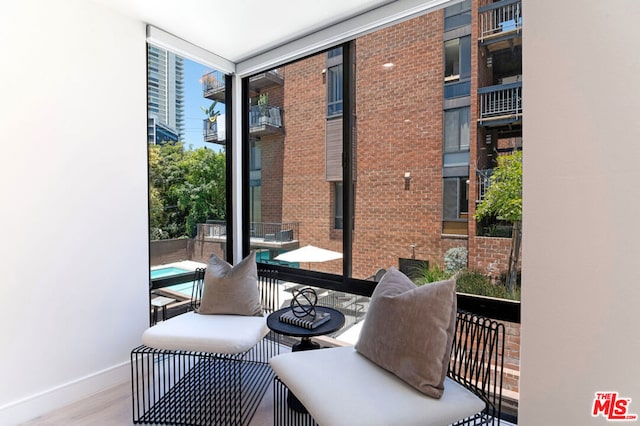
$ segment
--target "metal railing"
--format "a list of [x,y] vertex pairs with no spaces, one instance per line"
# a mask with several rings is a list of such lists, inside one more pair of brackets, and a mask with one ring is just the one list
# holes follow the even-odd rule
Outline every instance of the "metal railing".
[[218,71],[212,71],[202,76],[201,80],[203,93],[203,97],[207,97],[216,92],[224,91],[225,87],[225,76],[222,72]]
[[480,114],[480,121],[499,118],[508,116],[512,118],[521,116],[522,112],[522,82],[518,82],[501,85],[485,87],[478,89]]
[[282,127],[282,109],[278,107],[266,105],[255,105],[250,107],[249,127],[253,127],[267,125],[280,128]]
[[491,182],[491,176],[493,175],[494,169],[486,169],[482,170],[476,170],[477,184],[477,202],[481,202],[484,198],[485,194],[489,187]]
[[299,239],[299,222],[278,223],[250,222],[250,237],[253,238],[263,239],[265,241],[291,241]]
[[[285,242],[297,240],[299,237],[299,222],[276,223],[256,222],[250,222],[250,238],[255,239],[261,239],[265,241]],[[198,234],[206,238],[215,238],[226,237],[227,233],[227,226],[226,221],[216,220],[207,220],[206,224],[198,224]]]
[[213,122],[212,122],[208,119],[204,119],[203,122],[203,134],[205,141],[218,140],[218,130],[217,121]]
[[519,33],[522,28],[522,6],[520,0],[504,0],[479,8],[480,34],[480,41],[514,31]]

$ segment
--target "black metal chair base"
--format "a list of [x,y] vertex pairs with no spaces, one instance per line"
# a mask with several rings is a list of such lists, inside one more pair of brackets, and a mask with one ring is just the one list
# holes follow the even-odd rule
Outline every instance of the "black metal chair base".
[[291,403],[291,397],[293,396],[284,383],[278,377],[274,377],[274,425],[285,425],[308,426],[318,426],[311,415],[307,411],[305,407],[295,397],[295,402]]
[[239,354],[223,354],[162,350],[141,346],[131,351],[133,410],[133,423],[185,425],[245,425],[249,423],[274,376],[273,372],[268,364],[268,358],[274,354],[277,343],[264,338],[253,350]]

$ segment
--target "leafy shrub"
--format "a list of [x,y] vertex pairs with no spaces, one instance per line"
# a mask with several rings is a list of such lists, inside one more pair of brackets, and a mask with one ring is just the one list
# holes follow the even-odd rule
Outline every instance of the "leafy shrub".
[[464,247],[461,246],[452,248],[446,251],[444,258],[445,267],[446,271],[450,273],[454,273],[467,267],[468,259],[468,250]]
[[499,283],[497,284],[492,283],[489,277],[479,272],[466,270],[459,273],[457,279],[457,291],[464,293],[475,294],[490,297],[516,300],[520,300],[520,286],[514,288],[513,293],[510,293],[507,287]]
[[413,279],[417,285],[422,285],[443,280],[450,278],[453,274],[449,272],[436,264],[430,267],[425,266],[416,268],[416,272],[417,278]]

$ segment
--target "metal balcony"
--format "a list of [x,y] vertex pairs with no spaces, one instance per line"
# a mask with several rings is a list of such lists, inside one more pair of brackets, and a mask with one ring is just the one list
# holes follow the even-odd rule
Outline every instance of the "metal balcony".
[[225,102],[225,76],[222,72],[218,71],[213,71],[204,75],[201,79],[202,86],[203,92],[203,97],[208,99],[213,100],[220,102]]
[[499,2],[489,4],[478,9],[479,15],[479,41],[483,44],[489,46],[493,44],[501,42],[514,43],[514,39],[521,39],[522,23],[522,5],[520,0],[504,0]]
[[280,69],[273,69],[250,77],[249,84],[249,88],[250,92],[254,95],[272,87],[280,86],[284,86],[284,78],[281,73]]
[[479,124],[486,126],[493,126],[519,122],[522,121],[522,82],[520,82],[484,87],[478,89],[479,105]]
[[218,121],[212,122],[208,119],[203,119],[203,137],[205,142],[217,143],[223,145],[225,144],[225,140],[224,135],[220,135],[218,131]]
[[262,136],[282,133],[283,129],[282,110],[281,108],[267,105],[250,106],[249,127],[251,137],[252,136]]

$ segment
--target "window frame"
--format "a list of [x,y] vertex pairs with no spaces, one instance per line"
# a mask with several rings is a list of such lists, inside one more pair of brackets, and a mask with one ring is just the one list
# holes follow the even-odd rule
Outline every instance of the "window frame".
[[342,115],[344,110],[344,74],[343,59],[344,49],[341,45],[340,47],[331,49],[327,51],[325,82],[326,82],[326,114],[327,118],[337,117]]
[[[343,221],[343,273],[339,275],[272,264],[260,264],[260,269],[276,271],[280,280],[370,297],[375,287],[375,282],[351,277],[352,260],[353,221]],[[343,51],[342,59],[343,69],[342,89],[343,97],[343,170],[342,183],[352,181],[354,174],[354,135],[351,130],[355,122],[354,109],[355,92],[353,56],[355,49],[352,45],[353,39],[341,44]],[[520,303],[508,300],[496,299],[489,299],[479,296],[463,294],[457,294],[458,308],[500,320],[520,323]],[[241,146],[242,160],[242,168],[239,172],[242,179],[242,236],[242,252],[245,257],[250,252],[249,236],[250,223],[249,218],[249,159],[250,155],[249,132],[249,102],[242,102],[241,126],[242,130]],[[355,185],[343,185],[343,217],[354,217],[355,201]],[[241,101],[248,99],[250,78],[261,71],[243,76],[241,86]],[[278,67],[322,53],[320,50],[290,61],[272,64],[269,69]],[[335,45],[324,50],[325,53],[335,48]]]

